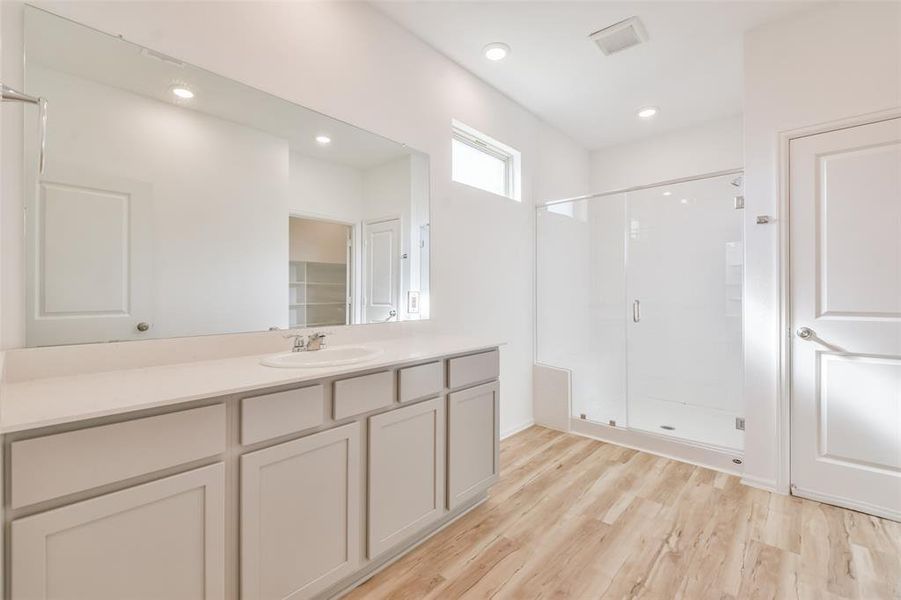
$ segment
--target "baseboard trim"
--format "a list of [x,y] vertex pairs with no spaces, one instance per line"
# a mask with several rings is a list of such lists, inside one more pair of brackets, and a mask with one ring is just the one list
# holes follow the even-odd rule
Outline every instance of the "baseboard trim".
[[795,487],[792,490],[792,495],[815,501],[848,509],[894,521],[901,522],[901,512],[867,503],[856,501],[846,498]]
[[775,479],[766,478],[744,474],[740,482],[744,485],[764,490],[773,493],[783,495],[788,495],[778,489]]
[[573,418],[571,422],[571,433],[649,453],[665,458],[679,461],[741,477],[742,473],[732,460],[742,458],[741,453],[696,445],[688,442],[666,439],[660,436]]
[[500,439],[503,440],[509,437],[527,429],[535,425],[534,419],[530,419],[512,427],[508,428],[500,433]]

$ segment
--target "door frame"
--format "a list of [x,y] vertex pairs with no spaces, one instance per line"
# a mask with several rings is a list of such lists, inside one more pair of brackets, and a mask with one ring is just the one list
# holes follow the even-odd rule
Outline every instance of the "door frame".
[[361,223],[340,219],[312,211],[306,211],[291,208],[288,212],[288,218],[296,218],[342,225],[350,228],[351,238],[351,260],[348,266],[348,279],[350,284],[346,291],[351,300],[349,310],[350,319],[346,325],[359,324],[361,304],[359,291],[362,279],[359,279],[361,261]]
[[779,132],[777,153],[778,177],[776,189],[778,233],[779,271],[779,325],[778,388],[776,396],[776,471],[775,492],[792,496],[791,469],[791,404],[791,377],[792,373],[791,350],[792,337],[791,306],[791,285],[790,188],[791,184],[790,143],[797,139],[870,124],[901,118],[901,106],[896,108],[839,119]]
[[406,305],[406,300],[403,296],[404,284],[404,269],[405,265],[403,261],[404,249],[404,228],[405,224],[403,215],[397,214],[362,220],[360,231],[360,283],[361,287],[360,300],[360,324],[373,324],[366,321],[366,306],[368,299],[364,302],[367,272],[366,249],[366,228],[380,223],[397,220],[399,225],[399,254],[397,258],[398,274],[398,283],[396,291],[398,302],[397,314],[395,320],[386,322],[399,322],[405,320]]

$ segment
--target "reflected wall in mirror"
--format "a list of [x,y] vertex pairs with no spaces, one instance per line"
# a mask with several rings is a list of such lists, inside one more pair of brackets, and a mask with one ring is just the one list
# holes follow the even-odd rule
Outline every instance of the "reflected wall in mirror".
[[26,337],[29,346],[172,337],[429,318],[429,166],[426,154],[186,63],[31,7],[25,7],[26,91],[49,101],[45,173],[38,175],[38,136],[26,135]]

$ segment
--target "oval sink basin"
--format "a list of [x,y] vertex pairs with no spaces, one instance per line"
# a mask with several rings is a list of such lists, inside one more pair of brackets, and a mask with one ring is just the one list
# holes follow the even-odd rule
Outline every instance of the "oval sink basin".
[[383,350],[379,348],[363,346],[337,346],[315,351],[290,352],[274,355],[261,360],[261,365],[278,368],[321,368],[348,365],[368,361],[382,354]]

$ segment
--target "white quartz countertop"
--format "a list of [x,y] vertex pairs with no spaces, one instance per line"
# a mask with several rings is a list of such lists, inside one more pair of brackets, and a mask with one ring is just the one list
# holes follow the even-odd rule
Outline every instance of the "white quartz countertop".
[[258,390],[281,385],[303,382],[450,355],[472,352],[498,347],[500,343],[454,335],[432,335],[383,340],[354,344],[381,348],[383,353],[371,360],[350,365],[318,368],[274,368],[261,365],[259,360],[271,354],[240,357],[38,379],[0,385],[0,433],[10,433],[204,399]]

